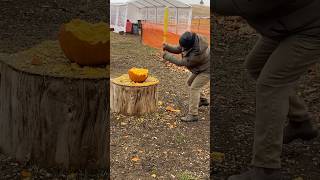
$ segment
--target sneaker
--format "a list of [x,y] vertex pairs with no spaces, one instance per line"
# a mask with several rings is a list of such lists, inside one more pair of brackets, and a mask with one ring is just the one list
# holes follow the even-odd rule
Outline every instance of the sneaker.
[[188,115],[186,116],[181,118],[181,121],[186,122],[191,122],[198,121],[198,116],[196,115]]

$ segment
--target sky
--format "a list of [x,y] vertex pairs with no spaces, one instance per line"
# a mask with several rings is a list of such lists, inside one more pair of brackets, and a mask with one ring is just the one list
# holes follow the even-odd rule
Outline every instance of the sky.
[[[200,2],[200,0],[179,0],[179,1],[191,4],[199,4]],[[111,3],[121,2],[125,2],[129,0],[110,0]],[[204,0],[205,5],[209,5],[208,6],[210,5],[210,0]]]

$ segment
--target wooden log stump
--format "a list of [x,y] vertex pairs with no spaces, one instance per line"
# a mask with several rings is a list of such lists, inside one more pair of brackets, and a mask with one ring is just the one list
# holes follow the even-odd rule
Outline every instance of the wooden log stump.
[[107,132],[109,125],[109,104],[107,103],[109,98],[109,74],[106,67],[99,67],[95,68],[87,67],[81,67],[71,63],[65,58],[56,41],[47,41],[38,46],[26,51],[11,55],[5,54],[0,54],[0,151],[15,158],[20,161],[31,161],[43,166],[69,168],[105,169],[109,167],[109,133]]
[[127,115],[142,115],[142,114],[155,112],[157,109],[158,99],[157,86],[159,82],[156,78],[152,77],[148,77],[144,83],[136,83],[132,82],[126,74],[111,80],[110,91],[110,101],[111,111],[114,112]]

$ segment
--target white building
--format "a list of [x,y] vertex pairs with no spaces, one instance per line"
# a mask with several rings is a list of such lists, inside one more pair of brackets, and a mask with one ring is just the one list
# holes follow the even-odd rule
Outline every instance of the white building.
[[110,8],[110,27],[114,28],[115,32],[125,31],[126,27],[126,23],[127,19],[136,24],[138,20],[145,20],[148,22],[158,24],[163,24],[164,8],[168,6],[169,12],[169,25],[185,25],[186,27],[190,27],[192,18],[192,7],[188,4],[181,2],[178,0],[133,0],[122,3],[111,3]]

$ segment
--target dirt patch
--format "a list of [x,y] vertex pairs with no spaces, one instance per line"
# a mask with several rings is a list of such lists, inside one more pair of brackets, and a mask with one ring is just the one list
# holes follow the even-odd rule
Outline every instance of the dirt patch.
[[[111,33],[111,77],[117,77],[127,72],[131,67],[144,68],[149,69],[149,74],[157,78],[160,82],[158,87],[159,97],[159,109],[155,113],[138,117],[130,117],[116,114],[112,114],[111,119],[111,177],[114,179],[122,179],[125,177],[128,179],[181,179],[185,178],[190,179],[193,177],[200,179],[209,179],[209,107],[204,107],[200,108],[200,113],[201,121],[193,123],[180,123],[180,117],[186,113],[188,102],[188,90],[186,85],[186,81],[188,74],[185,70],[163,62],[160,56],[160,51],[142,45],[138,36],[122,35]],[[173,112],[165,110],[167,106],[171,106],[175,109],[181,110],[181,112]],[[208,96],[209,84],[205,90]]]
[[[214,120],[211,132],[211,138],[212,150],[224,153],[226,159],[222,163],[214,162],[211,171],[211,175],[216,179],[220,179],[225,178],[230,175],[244,171],[250,162],[253,139],[255,112],[255,84],[247,75],[247,73],[243,66],[244,59],[257,40],[257,35],[242,19],[237,17],[231,18],[222,18],[220,17],[217,22],[214,36],[215,48],[213,54],[213,60],[214,72],[212,78],[214,93],[213,97],[214,101],[211,111],[214,113]],[[298,140],[289,145],[284,145],[282,157],[282,169],[286,179],[291,179],[300,177],[304,179],[317,180],[320,176],[320,139],[318,138],[309,142],[303,142]],[[319,101],[320,99],[320,71],[319,67],[315,67],[305,76],[301,80],[299,88],[299,92],[304,98],[309,107],[310,112],[314,115],[315,122],[319,125],[320,105]]]

